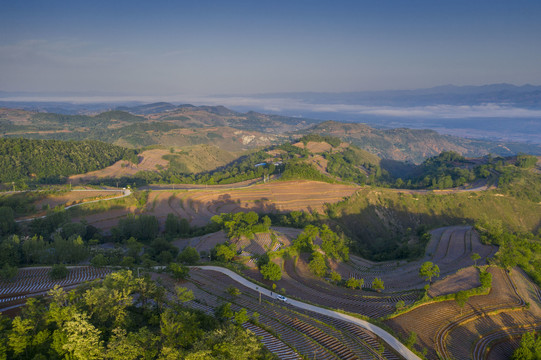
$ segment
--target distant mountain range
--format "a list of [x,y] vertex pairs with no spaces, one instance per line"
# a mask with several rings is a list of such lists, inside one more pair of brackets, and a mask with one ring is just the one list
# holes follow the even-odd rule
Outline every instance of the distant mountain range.
[[491,154],[508,156],[521,152],[541,155],[541,145],[516,142],[477,140],[440,134],[432,130],[398,128],[394,129],[376,129],[365,124],[315,120],[311,119],[264,114],[253,111],[242,113],[220,106],[175,105],[163,102],[127,107],[94,115],[71,115],[8,109],[0,109],[0,137],[22,137],[36,139],[80,140],[93,139],[130,147],[157,145],[169,147],[182,147],[204,144],[215,145],[226,151],[241,151],[278,144],[311,133],[336,136],[386,160],[420,163],[427,157],[436,155],[443,151],[455,151],[471,158]]
[[[118,110],[151,117],[155,114],[162,114],[162,118],[185,112],[205,112],[223,118],[218,123],[229,126],[247,128],[253,122],[252,130],[259,127],[263,120],[270,129],[279,124],[279,132],[297,130],[307,125],[328,120],[355,123],[365,123],[375,128],[394,128],[431,129],[443,134],[498,141],[525,142],[541,145],[541,86],[527,85],[519,86],[508,84],[492,84],[480,86],[462,86],[446,85],[423,89],[332,93],[326,92],[306,92],[206,97],[191,100],[192,105],[181,101],[160,102],[128,101],[129,97],[102,96],[99,102],[87,102],[99,98],[96,93],[84,98],[85,94],[72,94],[71,101],[32,101],[28,99],[45,99],[47,94],[0,92],[0,107],[12,108],[69,115],[95,115],[105,111]],[[197,122],[202,122],[202,117],[195,117]],[[82,101],[74,102],[78,95]]]
[[342,104],[376,106],[416,106],[439,105],[477,105],[489,103],[505,104],[513,106],[531,108],[541,108],[541,86],[528,85],[518,86],[504,83],[479,86],[464,86],[446,85],[423,89],[409,90],[366,91],[356,92],[340,92],[336,93],[326,92],[306,92],[261,94],[249,97],[264,98],[284,98],[301,100],[307,103],[320,104]]

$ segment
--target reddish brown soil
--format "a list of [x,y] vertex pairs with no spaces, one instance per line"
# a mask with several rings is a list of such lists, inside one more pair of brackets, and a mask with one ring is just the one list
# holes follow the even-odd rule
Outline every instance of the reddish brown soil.
[[154,149],[145,151],[139,155],[139,164],[133,164],[125,160],[121,160],[106,168],[88,173],[71,176],[69,179],[74,183],[86,182],[101,178],[131,176],[135,175],[138,171],[157,171],[160,167],[167,168],[169,164],[169,160],[165,160],[161,157],[170,153],[170,150],[160,149]]
[[150,194],[148,203],[144,211],[149,214],[157,216],[159,220],[163,224],[168,213],[174,213],[187,219],[193,225],[206,225],[212,216],[222,213],[231,213],[253,211],[260,213],[272,213],[287,212],[297,210],[323,212],[325,208],[324,203],[334,203],[340,201],[345,197],[352,195],[360,187],[348,185],[333,184],[311,181],[289,181],[287,182],[275,182],[243,188],[233,189],[214,189],[209,186],[207,190],[201,190],[185,192],[171,191],[157,191]]
[[[505,271],[496,267],[492,267],[487,270],[493,275],[493,287],[489,295],[472,296],[462,310],[454,300],[425,305],[390,320],[385,321],[387,325],[400,334],[407,336],[413,331],[417,333],[419,349],[428,348],[428,359],[436,359],[436,335],[440,329],[455,322],[474,314],[481,316],[496,309],[508,309],[520,305],[521,299],[516,295],[512,285]],[[473,334],[461,336],[461,341],[464,345],[465,351],[469,351],[470,347],[467,343],[472,342],[477,338],[471,338]],[[454,347],[453,352],[458,351]],[[485,316],[486,319],[491,317]]]
[[325,142],[315,142],[309,141],[305,147],[304,143],[300,142],[293,144],[293,145],[298,147],[302,149],[304,148],[313,153],[321,153],[329,151],[332,147],[331,145]]
[[458,291],[471,289],[477,287],[481,286],[479,279],[478,270],[471,266],[460,270],[455,274],[449,276],[442,280],[437,282],[431,286],[428,293],[432,297],[444,295],[458,292]]
[[93,191],[72,191],[68,192],[58,195],[50,195],[45,198],[38,201],[35,205],[36,209],[41,209],[44,205],[47,206],[47,205],[51,208],[61,205],[67,206],[88,201],[99,199],[103,199],[113,197],[118,197],[122,193],[113,191],[104,191],[97,190]]

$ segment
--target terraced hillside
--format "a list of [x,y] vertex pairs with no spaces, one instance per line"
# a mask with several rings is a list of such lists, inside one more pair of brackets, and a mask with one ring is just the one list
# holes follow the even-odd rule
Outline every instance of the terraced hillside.
[[146,206],[142,209],[136,210],[132,208],[118,209],[86,216],[87,223],[106,231],[117,224],[118,219],[134,211],[156,216],[163,228],[167,214],[172,213],[188,220],[190,224],[200,226],[209,223],[212,216],[222,213],[230,213],[254,211],[261,213],[280,213],[298,210],[323,213],[326,203],[335,203],[354,193],[360,187],[351,185],[330,184],[312,181],[284,181],[236,188],[213,187],[209,186],[206,190],[204,185],[190,191],[170,190],[151,191]]
[[17,275],[10,281],[4,281],[0,282],[0,312],[5,312],[23,305],[28,298],[40,295],[44,295],[51,289],[57,285],[62,287],[68,289],[84,282],[96,279],[104,278],[111,270],[107,268],[97,268],[86,266],[70,266],[68,274],[65,279],[55,280],[51,279],[50,275],[51,267],[23,268],[19,269]]
[[[528,281],[519,270],[513,269],[509,274],[504,270],[490,266],[488,270],[492,275],[492,291],[487,295],[472,296],[468,301],[463,309],[453,300],[425,305],[385,322],[397,332],[404,334],[414,331],[418,334],[419,348],[428,348],[428,357],[435,360],[437,352],[445,358],[463,359],[467,358],[478,359],[486,359],[490,352],[490,358],[504,358],[516,344],[516,339],[525,332],[535,330],[541,326],[541,313],[539,309],[540,299],[538,295],[539,288]],[[490,348],[499,343],[503,343],[498,348]]]
[[[273,352],[277,355],[281,353],[288,354],[280,358],[294,358],[299,355],[307,358],[328,359],[398,359],[399,357],[386,347],[370,332],[354,325],[313,313],[291,308],[277,303],[265,300],[259,301],[259,293],[239,285],[228,277],[222,274],[204,270],[191,269],[188,287],[194,291],[196,300],[187,305],[210,312],[224,302],[231,302],[233,310],[237,311],[243,308],[248,309],[248,313],[257,312],[259,316],[259,321],[265,328],[269,328],[279,335],[281,342],[274,341],[275,347]],[[241,295],[235,296],[228,294],[227,289],[230,285],[240,288]],[[267,334],[267,342],[270,340]]]
[[235,213],[241,211],[255,211],[259,213],[274,213],[298,210],[324,212],[325,203],[335,203],[354,193],[360,187],[349,185],[329,184],[320,182],[308,181],[288,181],[286,182],[275,182],[244,188],[224,190],[220,189],[215,190],[210,187],[205,191],[192,191],[184,192],[162,191],[152,192],[149,197],[148,204],[144,211],[157,217],[163,223],[168,213],[175,213],[179,216],[187,219],[193,225],[202,225],[207,224],[212,216],[222,213]]

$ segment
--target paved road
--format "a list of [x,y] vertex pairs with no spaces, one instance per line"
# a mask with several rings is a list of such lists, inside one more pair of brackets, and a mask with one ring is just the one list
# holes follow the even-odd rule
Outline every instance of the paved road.
[[[287,303],[290,305],[314,312],[340,320],[349,322],[371,331],[386,342],[386,343],[407,360],[420,360],[420,358],[389,333],[377,326],[368,322],[349,315],[344,314],[334,311],[309,304],[296,300],[288,298]],[[260,286],[253,283],[232,271],[225,268],[213,266],[197,266],[197,268],[204,270],[208,270],[220,272],[230,277],[234,280],[247,287],[256,291],[261,291],[262,295],[276,299],[277,295],[276,293],[266,289],[261,289]]]
[[[161,190],[227,190],[232,189],[247,188],[259,184],[264,184],[260,178],[255,178],[257,179],[253,179],[235,183],[227,184],[206,185],[196,184],[153,184],[145,186],[138,188],[141,190],[154,190],[152,191]],[[279,175],[272,175],[268,181],[271,181],[279,179]]]

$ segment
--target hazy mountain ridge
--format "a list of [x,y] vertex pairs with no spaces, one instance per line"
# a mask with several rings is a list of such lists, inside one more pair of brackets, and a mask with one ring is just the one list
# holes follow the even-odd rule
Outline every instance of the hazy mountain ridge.
[[378,106],[408,106],[447,105],[477,105],[489,103],[505,104],[523,107],[541,108],[541,86],[528,85],[518,86],[506,83],[477,86],[464,86],[446,85],[423,89],[405,90],[364,91],[356,92],[306,92],[261,94],[253,96],[260,98],[286,98],[302,100],[308,103],[319,104],[323,103],[334,104],[338,103],[342,104]]
[[455,151],[469,157],[483,156],[490,153],[497,155],[507,156],[522,152],[541,155],[541,145],[522,143],[468,139],[449,135],[442,135],[433,130],[407,129],[403,128],[387,129],[376,129],[365,124],[330,121],[324,122],[317,120],[259,113],[252,111],[240,113],[221,106],[174,105],[162,102],[128,108],[131,112],[117,110],[109,111],[93,116],[27,112],[17,110],[3,109],[0,115],[0,131],[4,137],[24,137],[36,139],[49,139],[72,140],[96,139],[130,147],[141,147],[155,144],[180,147],[201,144],[213,144],[229,151],[239,151],[256,147],[273,145],[307,133],[316,133],[338,137],[385,159],[420,163],[427,157],[436,155],[443,151]]
[[443,151],[454,151],[468,157],[477,157],[486,155],[490,153],[496,155],[507,156],[522,152],[526,152],[534,154],[541,154],[541,146],[523,143],[512,143],[470,139],[447,135],[442,135],[433,130],[425,130],[398,128],[394,129],[375,129],[365,124],[347,123],[332,121],[325,121],[299,133],[314,133],[331,136],[338,137],[382,158],[387,159],[420,163],[427,157],[434,156]]

